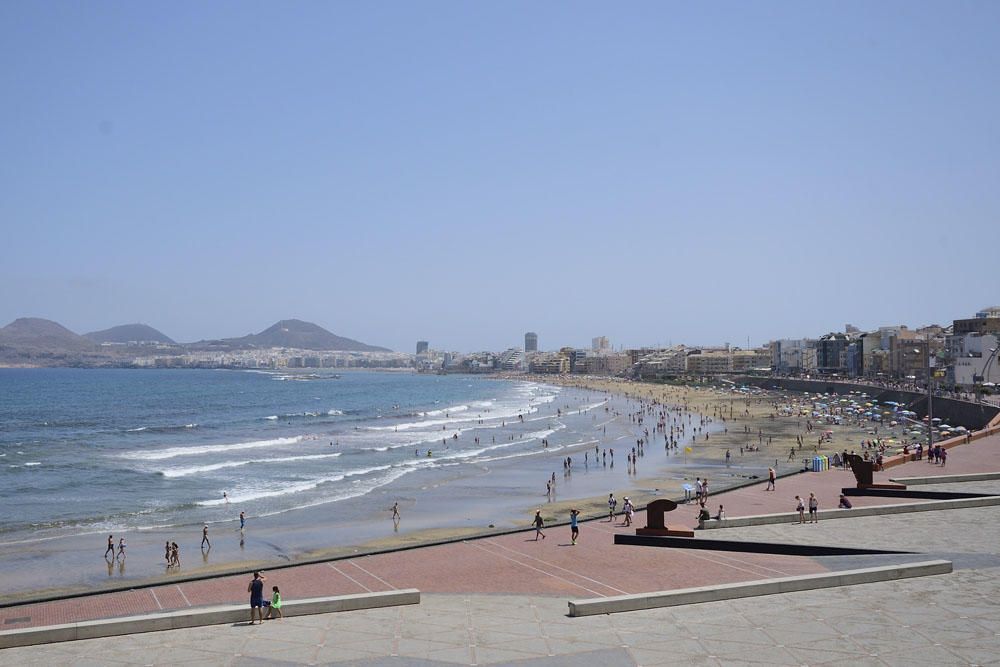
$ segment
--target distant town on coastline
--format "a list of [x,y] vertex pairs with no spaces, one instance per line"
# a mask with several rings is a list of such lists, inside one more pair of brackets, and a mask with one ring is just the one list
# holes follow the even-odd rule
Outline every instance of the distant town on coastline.
[[837,377],[925,385],[929,377],[943,387],[993,392],[1000,381],[1000,364],[997,360],[1000,335],[1000,307],[989,307],[946,326],[935,324],[911,329],[905,325],[893,325],[865,331],[848,324],[843,332],[831,332],[816,338],[777,339],[759,347],[676,345],[615,350],[606,336],[593,337],[590,348],[562,347],[548,351],[539,348],[540,334],[525,332],[522,345],[503,350],[466,353],[433,349],[429,341],[417,341],[415,353],[402,353],[338,336],[313,323],[293,319],[280,321],[260,333],[234,338],[178,343],[149,325],[131,324],[79,335],[50,320],[23,317],[0,329],[0,365],[18,367],[222,368],[249,369],[389,368],[442,373],[488,373],[583,374],[661,380],[687,376],[772,375]]

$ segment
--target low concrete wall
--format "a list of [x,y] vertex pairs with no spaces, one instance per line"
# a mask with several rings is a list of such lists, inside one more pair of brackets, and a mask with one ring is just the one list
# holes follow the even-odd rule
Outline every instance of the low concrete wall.
[[[225,605],[197,608],[153,614],[5,631],[0,631],[0,649],[6,648],[174,629],[223,624],[249,623],[250,610],[248,605]],[[415,588],[393,591],[287,601],[282,606],[283,616],[296,616],[347,611],[413,604],[420,604],[420,593]]]
[[893,478],[890,480],[907,486],[920,485],[955,483],[994,480],[1000,479],[1000,472],[985,472],[979,473],[910,477]]
[[943,560],[935,560],[897,565],[843,571],[695,588],[581,600],[568,602],[570,616],[576,617],[718,601],[783,593],[897,580],[907,578],[952,573],[952,562]]
[[[818,510],[818,517],[822,520],[849,518],[941,510],[973,508],[1000,505],[1000,496],[987,496],[983,497],[944,500],[936,500],[918,503],[906,503],[844,509]],[[719,520],[712,519],[704,522],[700,529],[715,529],[798,522],[798,513],[792,512],[730,518]]]

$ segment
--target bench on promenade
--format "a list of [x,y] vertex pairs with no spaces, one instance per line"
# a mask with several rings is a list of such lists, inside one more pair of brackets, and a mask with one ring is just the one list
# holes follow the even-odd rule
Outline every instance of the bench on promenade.
[[[135,616],[102,619],[57,625],[0,631],[0,649],[68,641],[222,624],[249,623],[250,609],[247,604],[199,607]],[[284,601],[281,610],[284,617],[351,611],[420,603],[420,592],[414,588],[391,591]]]

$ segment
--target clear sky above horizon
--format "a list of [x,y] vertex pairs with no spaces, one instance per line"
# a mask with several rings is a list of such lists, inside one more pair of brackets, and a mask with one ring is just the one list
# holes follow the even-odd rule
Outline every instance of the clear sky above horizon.
[[541,349],[588,344],[592,336],[608,335],[613,345],[750,343],[879,325],[944,323],[1000,302],[1000,2],[651,3],[15,2],[0,3],[0,324],[24,315],[51,318],[80,333],[132,322],[144,322],[181,341],[243,335],[289,317],[313,321],[342,336],[409,352],[418,338],[441,350],[501,349],[522,344],[524,331],[538,331]]

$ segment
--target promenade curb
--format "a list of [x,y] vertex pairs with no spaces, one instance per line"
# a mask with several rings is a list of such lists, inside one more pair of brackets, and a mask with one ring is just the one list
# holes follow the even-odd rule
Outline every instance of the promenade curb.
[[[852,518],[930,511],[974,508],[1000,505],[1000,496],[983,496],[979,497],[941,500],[932,500],[924,502],[881,505],[848,509],[818,510],[818,518],[822,520]],[[763,525],[798,523],[798,514],[794,512],[781,513],[729,518],[721,520],[711,519],[698,526],[700,530],[708,530]]]
[[[250,612],[249,605],[221,605],[126,617],[104,619],[74,623],[4,631],[0,631],[0,649],[104,637],[222,624],[247,623]],[[287,601],[282,604],[282,614],[287,617],[378,608],[420,603],[420,592],[416,589],[404,589],[395,591],[368,593]]]
[[891,478],[891,481],[909,486],[914,485],[921,485],[955,483],[995,480],[1000,479],[1000,472],[986,472],[982,473],[955,474],[947,475],[923,476]]
[[574,617],[614,613],[718,601],[827,588],[891,581],[901,579],[952,573],[952,562],[944,560],[933,560],[895,565],[773,579],[658,592],[568,601],[569,616]]

